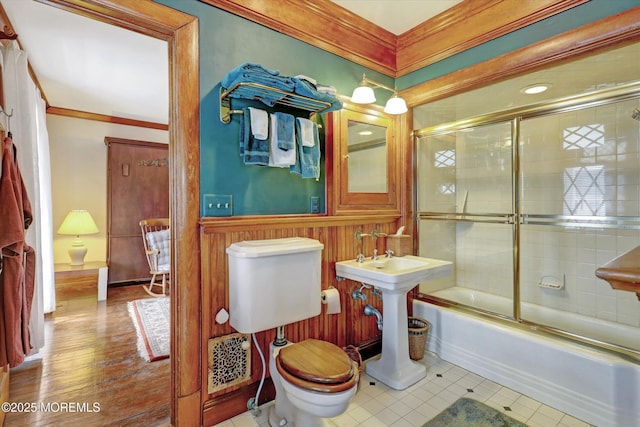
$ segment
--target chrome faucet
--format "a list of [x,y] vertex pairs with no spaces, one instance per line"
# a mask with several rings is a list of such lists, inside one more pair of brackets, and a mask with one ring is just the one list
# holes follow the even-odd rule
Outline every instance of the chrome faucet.
[[394,253],[395,252],[391,249],[387,249],[385,252],[385,253],[387,257],[388,258],[392,258],[392,257]]
[[[377,237],[385,237],[388,235],[385,233],[380,233],[374,228],[371,233],[367,234],[359,230],[354,233],[354,236],[357,241],[363,242],[363,237],[371,237],[373,241],[375,248]],[[378,260],[378,253],[377,248],[373,250],[373,254],[371,258],[373,260]],[[360,263],[364,260],[359,257],[363,251],[362,249],[357,257],[358,262]]]

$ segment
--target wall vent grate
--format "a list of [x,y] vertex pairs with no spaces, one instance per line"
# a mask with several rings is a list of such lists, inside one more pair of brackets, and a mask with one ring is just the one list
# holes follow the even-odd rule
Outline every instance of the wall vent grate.
[[245,334],[235,333],[219,337],[209,339],[208,344],[208,393],[210,394],[239,384],[249,380],[251,376],[251,349],[250,336]]

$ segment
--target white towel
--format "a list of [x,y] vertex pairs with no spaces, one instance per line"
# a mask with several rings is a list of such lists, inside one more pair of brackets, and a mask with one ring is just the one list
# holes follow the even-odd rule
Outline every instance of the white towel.
[[297,118],[299,123],[300,131],[300,137],[303,146],[308,147],[314,147],[315,143],[314,134],[314,128],[316,124],[310,120],[303,118]]
[[294,77],[297,78],[301,80],[305,80],[310,83],[315,87],[317,85],[317,81],[314,79],[308,76],[304,75],[298,75]]
[[269,117],[267,112],[263,110],[251,107],[249,107],[251,123],[251,130],[254,138],[262,140],[266,140],[269,136],[268,130],[269,126]]
[[337,90],[335,87],[331,86],[321,85],[317,85],[317,90],[318,92],[334,96],[338,95],[337,94]]
[[283,150],[278,147],[278,138],[277,133],[278,119],[276,115],[270,113],[271,133],[269,140],[270,144],[269,166],[276,167],[288,167],[295,164],[296,160],[296,145],[294,144],[292,149],[287,150]]

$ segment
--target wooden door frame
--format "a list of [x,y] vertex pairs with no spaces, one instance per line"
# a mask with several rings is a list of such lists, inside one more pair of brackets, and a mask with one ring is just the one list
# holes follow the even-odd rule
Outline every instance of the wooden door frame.
[[172,245],[171,352],[171,421],[173,425],[197,426],[201,424],[202,407],[201,400],[201,326],[200,303],[201,295],[199,235],[199,147],[200,135],[199,112],[199,79],[198,18],[149,0],[37,0],[43,3],[126,29],[167,41],[169,62],[169,180]]

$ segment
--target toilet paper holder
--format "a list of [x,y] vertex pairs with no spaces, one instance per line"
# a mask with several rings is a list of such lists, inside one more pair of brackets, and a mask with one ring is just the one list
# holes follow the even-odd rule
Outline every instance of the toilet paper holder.
[[326,314],[335,314],[340,313],[341,309],[340,296],[339,290],[332,286],[331,286],[321,292],[321,303],[327,306]]
[[326,305],[327,301],[325,291],[327,290],[338,289],[333,286],[329,286],[326,290],[321,292],[321,297],[322,303],[325,303]]

